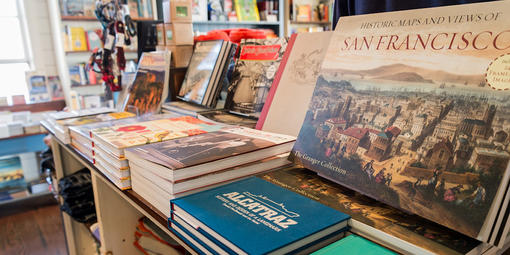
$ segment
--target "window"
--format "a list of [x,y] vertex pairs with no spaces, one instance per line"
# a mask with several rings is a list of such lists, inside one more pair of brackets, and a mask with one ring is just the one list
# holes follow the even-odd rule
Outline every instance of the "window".
[[25,98],[28,98],[28,90],[25,78],[25,72],[30,70],[29,42],[28,41],[26,28],[23,17],[23,6],[21,0],[0,0],[0,32],[1,36],[0,43],[0,96],[7,97],[9,101],[13,95],[25,95]]

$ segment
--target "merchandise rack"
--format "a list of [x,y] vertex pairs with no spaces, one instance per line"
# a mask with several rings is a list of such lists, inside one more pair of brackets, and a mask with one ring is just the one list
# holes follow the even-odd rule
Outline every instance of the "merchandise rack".
[[[151,205],[132,190],[127,190],[123,191],[118,188],[90,162],[75,150],[72,146],[64,144],[52,134],[51,147],[53,152],[57,179],[70,175],[84,168],[88,168],[91,173],[95,204],[100,233],[101,254],[111,253],[114,254],[140,254],[133,244],[134,240],[134,233],[138,223],[138,219],[144,216],[148,218],[162,230],[176,241],[192,254],[199,254],[184,242],[180,239],[168,229],[167,218]],[[63,222],[68,251],[70,255],[79,254],[94,254],[96,241],[85,224],[80,223],[74,220],[66,213],[62,213]]]

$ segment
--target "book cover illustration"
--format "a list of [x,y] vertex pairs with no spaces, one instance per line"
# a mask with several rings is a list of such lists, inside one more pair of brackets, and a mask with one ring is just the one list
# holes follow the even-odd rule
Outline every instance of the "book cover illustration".
[[[275,77],[269,94],[256,127],[269,132],[283,133],[297,136],[300,128],[304,119],[305,114],[314,89],[318,74],[333,32],[310,33],[300,33],[293,35],[289,41],[289,45],[280,65],[279,70],[280,75]],[[293,114],[288,113],[289,108],[293,108]]]
[[139,63],[135,79],[130,87],[124,103],[124,111],[127,111],[129,107],[134,107],[140,115],[148,113],[155,113],[159,111],[162,103],[165,101],[167,94],[167,86],[169,66],[170,64],[168,52],[151,52],[149,53],[143,53]]
[[349,216],[296,193],[284,189],[278,186],[256,177],[251,177],[246,179],[194,194],[171,200],[171,208],[178,207],[194,217],[198,221],[206,225],[224,239],[231,243],[230,247],[238,254],[267,254],[280,248],[301,240],[306,237],[320,232],[333,226],[339,225],[349,219]]
[[506,29],[505,18],[510,15],[510,5],[503,3],[454,6],[456,15],[452,15],[452,7],[446,7],[345,18],[340,20],[329,47],[303,125],[292,153],[293,158],[322,176],[396,207],[406,210],[480,240],[487,237],[502,199],[501,186],[505,186],[508,175],[506,171],[509,162],[510,98],[510,63],[509,47],[510,35]]
[[50,94],[52,98],[52,100],[59,100],[64,99],[64,94],[61,82],[59,76],[48,76],[47,79],[47,83]]
[[282,142],[288,142],[294,139],[287,136],[275,134],[273,137],[269,136],[264,137],[267,133],[259,131],[254,133],[248,129],[244,128],[232,128],[210,133],[178,139],[162,143],[153,144],[132,149],[143,158],[157,158],[159,162],[163,162],[165,166],[171,169],[177,169],[201,164],[228,157],[258,150],[276,145]]
[[0,159],[0,191],[4,191],[12,189],[22,189],[26,188],[26,184],[24,178],[21,162],[19,157],[4,157]]
[[323,178],[319,177],[313,172],[306,169],[289,167],[285,169],[270,172],[270,173],[258,175],[260,178],[312,199],[349,215],[354,219],[403,240],[437,254],[465,254],[472,250],[480,244],[480,242],[471,238],[415,215],[409,214],[377,201],[361,194],[336,184]]
[[259,13],[256,0],[234,0],[234,5],[236,10],[238,21],[259,21],[260,19]]
[[42,74],[37,74],[34,72],[27,72],[26,75],[27,75],[28,85],[28,90],[30,97],[30,102],[45,102],[50,100],[50,95],[48,91],[46,80],[46,76]]
[[124,125],[119,125],[111,127],[107,127],[96,129],[92,131],[93,135],[98,137],[117,148],[122,148],[164,141],[172,139],[206,133],[216,131],[223,127],[206,122],[187,116],[182,117],[169,119],[163,119]]
[[231,93],[226,106],[232,111],[250,115],[255,117],[259,116],[279,66],[287,45],[287,38],[271,38],[269,39],[243,39],[241,43],[240,56],[236,63],[234,71],[232,75],[232,84],[230,89]]
[[204,99],[204,96],[210,83],[211,76],[219,57],[224,41],[222,40],[211,41],[197,42],[184,80],[178,95],[183,100],[196,103],[201,104]]

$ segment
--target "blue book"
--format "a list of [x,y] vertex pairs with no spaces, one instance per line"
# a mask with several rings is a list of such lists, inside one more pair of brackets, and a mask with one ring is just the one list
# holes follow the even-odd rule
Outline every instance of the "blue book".
[[197,241],[197,240],[190,235],[189,231],[187,231],[179,225],[177,224],[173,221],[169,220],[168,223],[169,228],[172,233],[173,233],[182,240],[188,245],[195,251],[202,255],[203,254],[211,254],[210,249],[209,247],[203,246],[206,245],[202,242]]
[[209,190],[179,198],[171,200],[171,211],[217,244],[222,244],[235,253],[240,254],[258,254],[289,253],[315,242],[346,227],[349,216],[305,197],[292,192],[255,177],[246,179]]
[[355,255],[396,255],[397,253],[391,251],[370,241],[359,236],[353,234],[346,237],[317,251],[311,254],[312,255],[346,254]]

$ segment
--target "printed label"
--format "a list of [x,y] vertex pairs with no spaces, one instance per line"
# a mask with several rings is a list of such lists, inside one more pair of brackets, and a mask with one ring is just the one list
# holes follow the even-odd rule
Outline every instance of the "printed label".
[[506,54],[497,58],[491,63],[487,69],[486,77],[486,81],[488,85],[492,88],[496,90],[506,90],[510,89],[510,54]]
[[277,60],[279,55],[279,51],[281,47],[281,45],[246,45],[241,49],[240,58],[242,60],[264,60],[273,61]]

